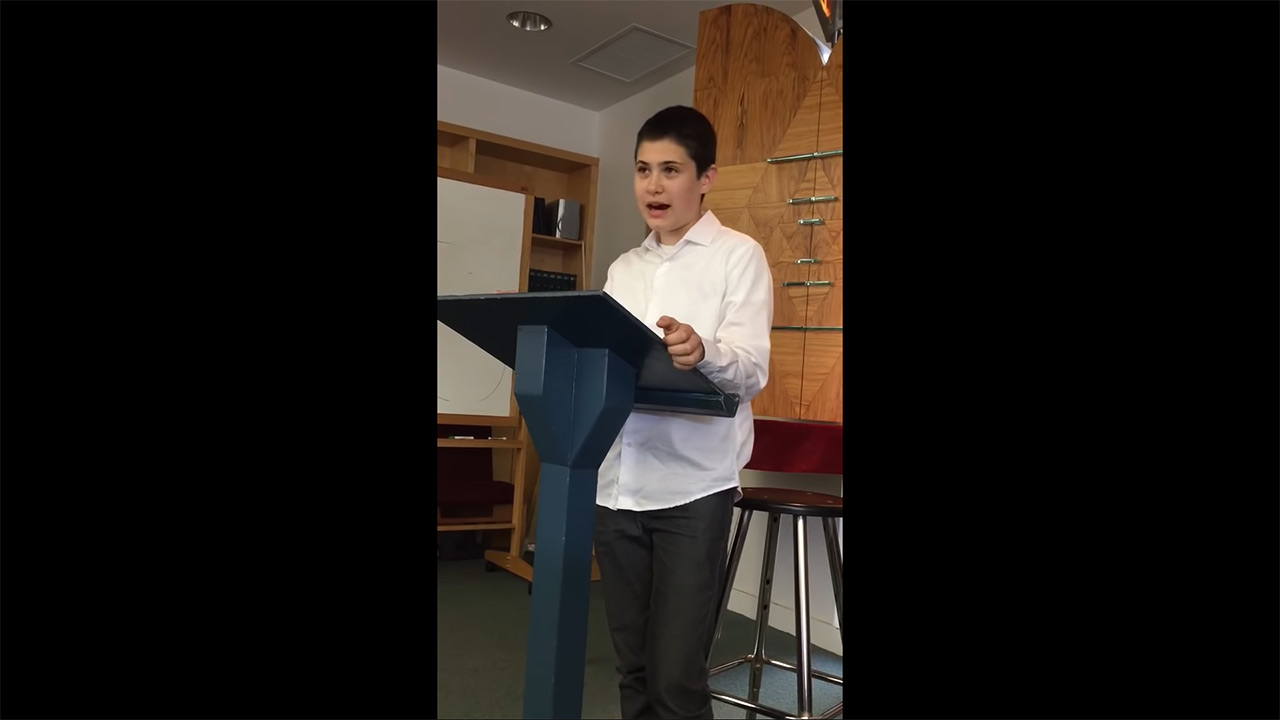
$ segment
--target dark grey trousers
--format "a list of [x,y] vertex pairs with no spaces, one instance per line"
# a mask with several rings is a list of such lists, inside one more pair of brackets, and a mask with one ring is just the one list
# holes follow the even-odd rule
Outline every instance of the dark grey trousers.
[[595,551],[603,585],[607,619],[617,656],[622,718],[714,718],[708,684],[708,660],[726,572],[727,550],[735,492],[732,488],[675,508],[642,512],[596,508]]

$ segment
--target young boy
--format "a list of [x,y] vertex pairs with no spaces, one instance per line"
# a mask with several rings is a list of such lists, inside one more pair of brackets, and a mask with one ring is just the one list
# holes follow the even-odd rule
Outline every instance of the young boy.
[[659,112],[644,123],[636,138],[634,187],[638,208],[652,231],[640,246],[619,257],[610,267],[604,291],[663,336],[672,361],[679,370],[697,368],[727,392],[738,394],[742,401],[734,418],[715,418],[673,413],[633,412],[600,467],[594,548],[601,573],[608,621],[618,661],[622,718],[713,718],[706,666],[725,577],[732,506],[740,496],[738,474],[750,458],[754,436],[750,402],[767,383],[773,308],[772,278],[763,249],[753,238],[724,226],[700,204],[716,180],[716,136],[710,121],[695,109],[676,105]]

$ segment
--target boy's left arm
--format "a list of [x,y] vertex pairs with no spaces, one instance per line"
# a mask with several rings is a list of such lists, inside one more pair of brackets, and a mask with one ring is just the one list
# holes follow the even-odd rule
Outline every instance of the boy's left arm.
[[738,394],[742,403],[748,403],[760,393],[768,379],[771,346],[770,337],[773,314],[774,289],[772,276],[762,245],[753,243],[732,256],[727,269],[728,281],[723,310],[724,319],[714,337],[702,337],[704,358],[695,366],[724,391]]

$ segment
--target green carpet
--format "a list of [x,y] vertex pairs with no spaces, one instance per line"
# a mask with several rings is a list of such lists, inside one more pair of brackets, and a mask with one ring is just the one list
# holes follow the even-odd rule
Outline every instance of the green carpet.
[[[530,602],[525,581],[505,571],[485,572],[483,560],[438,561],[438,716],[442,718],[521,718],[527,629]],[[587,719],[619,718],[615,660],[606,625],[600,583],[593,583],[591,588],[582,718]],[[712,661],[719,664],[750,651],[755,630],[753,621],[731,611],[725,621]],[[763,704],[795,713],[795,674],[766,666],[760,699]],[[766,640],[766,652],[780,661],[795,663],[795,637],[771,628]],[[711,679],[714,689],[745,697],[748,668],[741,666]],[[820,681],[813,682],[814,713],[824,711],[842,699],[842,688]],[[814,646],[812,654],[814,668],[841,676],[842,658]],[[714,708],[716,718],[745,718],[744,711],[716,701]]]

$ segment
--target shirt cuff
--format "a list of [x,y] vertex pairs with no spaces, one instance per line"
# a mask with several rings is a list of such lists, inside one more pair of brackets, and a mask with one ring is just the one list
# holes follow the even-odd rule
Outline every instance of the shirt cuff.
[[719,377],[720,371],[723,367],[724,363],[724,351],[715,341],[702,338],[704,353],[704,358],[695,366],[698,370],[711,377]]

